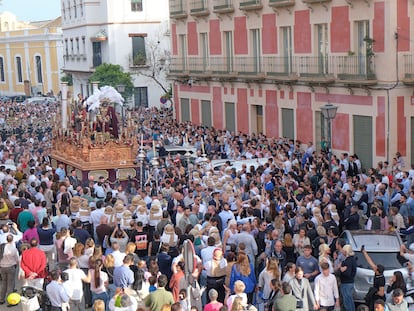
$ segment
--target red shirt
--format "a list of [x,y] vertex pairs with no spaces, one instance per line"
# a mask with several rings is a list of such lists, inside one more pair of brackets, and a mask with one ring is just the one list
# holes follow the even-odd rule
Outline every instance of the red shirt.
[[22,253],[21,263],[21,267],[25,274],[25,278],[28,278],[32,272],[38,273],[37,274],[36,278],[44,278],[47,276],[46,269],[47,260],[44,252],[36,247],[32,247]]

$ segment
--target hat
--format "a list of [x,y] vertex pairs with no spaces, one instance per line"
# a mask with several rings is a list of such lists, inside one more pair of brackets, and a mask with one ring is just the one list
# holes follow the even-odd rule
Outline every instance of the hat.
[[124,211],[123,215],[123,219],[126,220],[132,219],[132,214],[129,210],[125,210],[127,211]]
[[81,203],[81,198],[77,196],[76,196],[72,198],[70,204],[70,210],[72,213],[76,213],[80,211],[79,210]]
[[124,205],[122,204],[116,204],[115,207],[116,212],[119,213],[123,212],[124,210]]
[[173,225],[169,224],[168,224],[165,226],[164,233],[169,234],[173,234],[175,233]]
[[113,209],[109,206],[106,206],[104,210],[104,213],[108,215],[111,215],[113,213]]
[[161,208],[161,204],[159,200],[158,199],[154,199],[151,203],[151,209],[155,208],[159,208],[157,209]]
[[135,207],[139,205],[140,205],[141,200],[142,202],[142,197],[139,195],[137,195],[133,197],[131,201],[131,205]]

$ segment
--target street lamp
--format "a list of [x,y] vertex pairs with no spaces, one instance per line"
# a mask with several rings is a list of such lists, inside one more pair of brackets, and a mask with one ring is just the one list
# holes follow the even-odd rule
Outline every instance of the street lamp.
[[150,162],[153,168],[153,175],[155,179],[156,186],[156,190],[158,194],[158,181],[157,170],[159,166],[159,162],[157,157],[155,155],[151,160]]
[[189,182],[191,180],[190,171],[190,162],[191,154],[187,149],[187,151],[184,155],[184,157],[186,158],[187,164],[188,178]]
[[140,185],[142,191],[143,189],[143,177],[144,163],[146,158],[146,154],[143,148],[140,148],[140,149],[139,153],[137,157],[138,161],[140,164]]
[[[119,84],[118,86],[117,84],[117,89],[120,94],[121,94],[122,96],[125,91],[125,85],[123,84]],[[122,125],[123,126],[125,125],[124,110],[124,105],[122,105],[121,108]]]
[[331,158],[330,160],[331,152],[331,147],[332,135],[331,124],[333,119],[335,119],[338,107],[333,105],[329,102],[320,108],[324,118],[325,119],[327,120],[328,125],[325,131],[327,135],[324,136],[328,138],[328,147],[327,145],[328,150],[328,154],[329,168],[331,168]]

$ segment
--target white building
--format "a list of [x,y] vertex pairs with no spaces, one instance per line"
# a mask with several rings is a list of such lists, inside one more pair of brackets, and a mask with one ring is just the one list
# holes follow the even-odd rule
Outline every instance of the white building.
[[[169,31],[169,13],[168,0],[61,0],[62,16],[64,66],[63,71],[67,74],[71,74],[73,81],[73,91],[75,95],[79,93],[89,97],[93,89],[89,79],[95,68],[103,63],[117,64],[122,66],[124,71],[132,74],[134,85],[134,95],[130,102],[130,107],[147,106],[160,106],[160,97],[166,92],[150,78],[139,73],[150,73],[153,64],[151,55],[156,54],[162,65],[167,58],[170,44]],[[165,76],[163,72],[156,76],[164,87],[168,89],[168,84],[165,80]]]

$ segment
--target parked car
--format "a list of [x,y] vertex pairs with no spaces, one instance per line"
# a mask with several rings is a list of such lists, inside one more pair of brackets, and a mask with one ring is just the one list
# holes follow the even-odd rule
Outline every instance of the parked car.
[[256,159],[236,160],[222,159],[216,160],[212,160],[211,162],[211,166],[215,171],[219,171],[223,165],[225,165],[228,161],[230,164],[229,168],[235,168],[237,172],[241,171],[243,167],[243,165],[246,165],[247,170],[249,171],[251,166],[253,166],[256,170],[259,166],[263,165],[268,162],[268,158],[254,158]]
[[18,95],[16,96],[12,96],[11,99],[13,102],[22,103],[29,98],[31,98],[31,96],[22,95]]
[[195,147],[189,146],[165,145],[164,148],[167,155],[169,155],[173,158],[177,156],[178,155],[180,155],[180,158],[185,159],[185,155],[188,151],[191,155],[191,157],[189,158],[193,159],[197,157],[197,151]]
[[373,283],[374,277],[374,273],[368,264],[360,250],[363,245],[371,258],[375,264],[382,264],[385,268],[384,275],[386,280],[390,279],[396,270],[401,271],[407,284],[407,296],[414,294],[414,288],[412,282],[405,264],[408,261],[400,255],[400,248],[403,243],[399,235],[395,232],[385,232],[358,230],[354,231],[346,230],[342,233],[341,237],[345,239],[346,243],[351,245],[356,257],[357,263],[357,270],[355,278],[354,295],[355,302],[364,302],[364,297]]

